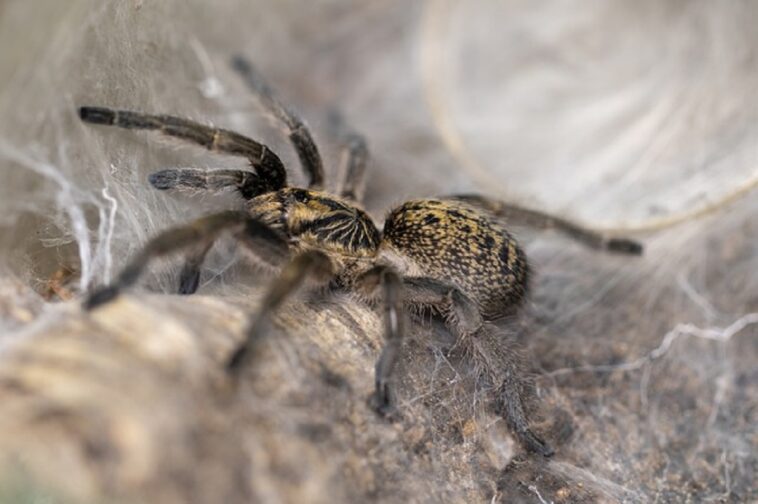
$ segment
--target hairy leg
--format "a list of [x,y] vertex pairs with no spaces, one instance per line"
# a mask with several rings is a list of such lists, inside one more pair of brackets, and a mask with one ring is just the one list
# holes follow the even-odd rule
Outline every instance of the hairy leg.
[[276,98],[273,91],[263,77],[251,63],[242,56],[235,56],[232,61],[232,66],[244,79],[249,88],[254,92],[264,110],[274,116],[283,127],[297,153],[303,168],[310,177],[309,187],[316,188],[323,186],[324,177],[322,160],[315,142],[309,130],[303,120],[291,110],[280,103]]
[[[530,429],[525,403],[529,394],[523,371],[520,367],[519,353],[511,346],[504,348],[506,341],[490,324],[484,323],[476,303],[458,289],[436,279],[423,277],[403,278],[402,291],[404,304],[431,307],[445,316],[446,324],[457,340],[455,347],[470,359],[475,369],[487,381],[491,382],[496,389],[498,410],[521,443],[529,450],[547,457],[553,455],[553,448]],[[390,353],[392,365],[382,379],[383,384],[389,383],[394,363],[398,356],[400,338],[394,337],[398,341]],[[381,414],[389,408],[389,402],[379,403]],[[384,395],[380,395],[378,386],[376,397],[390,399],[385,385]],[[379,373],[377,373],[377,384],[379,384]],[[400,291],[399,285],[395,290]]]
[[381,416],[387,416],[393,412],[394,402],[391,384],[393,373],[399,359],[406,330],[406,320],[403,308],[403,286],[402,281],[396,272],[387,266],[377,266],[362,274],[356,281],[356,287],[370,297],[374,297],[376,289],[381,288],[381,299],[383,300],[385,345],[375,365],[375,392],[372,398],[373,405]]
[[203,244],[196,249],[186,254],[184,264],[180,276],[178,293],[184,295],[194,294],[198,289],[202,266],[206,256],[214,242],[208,242]]
[[281,161],[275,153],[259,142],[231,131],[207,126],[182,118],[165,115],[151,115],[130,111],[116,110],[100,107],[85,106],[79,109],[80,118],[85,122],[113,126],[128,129],[148,130],[159,131],[165,135],[204,147],[211,151],[247,158],[257,173],[249,176],[257,177],[261,192],[278,190],[286,185],[286,172]]
[[494,382],[497,391],[500,410],[512,430],[528,449],[546,456],[552,456],[552,448],[530,430],[524,403],[526,392],[524,383],[521,377],[523,373],[519,370],[517,354],[512,349],[502,350],[504,341],[491,333],[492,327],[484,323],[476,303],[457,288],[431,278],[405,278],[404,283],[406,290],[406,302],[426,306],[431,306],[444,315],[446,324],[457,340],[456,347],[462,346],[476,368]]
[[245,340],[237,347],[228,360],[226,366],[228,372],[236,377],[248,364],[257,344],[265,332],[271,315],[287,298],[291,296],[307,277],[312,276],[325,283],[333,277],[333,269],[330,259],[324,254],[317,251],[308,251],[294,257],[290,262],[283,267],[277,279],[271,283],[256,314],[250,320]]
[[[187,225],[165,231],[148,242],[140,253],[131,260],[112,284],[95,290],[88,295],[84,302],[84,308],[90,310],[117,297],[120,291],[133,285],[138,279],[149,263],[154,259],[195,247],[195,254],[206,247],[210,247],[222,232],[231,230],[240,241],[249,246],[261,242],[266,242],[269,249],[274,249],[286,255],[288,247],[287,239],[261,222],[251,219],[245,212],[227,211],[198,219]],[[182,281],[190,284],[194,273],[186,268]]]
[[341,146],[338,193],[343,198],[357,202],[362,202],[369,154],[367,143],[363,136],[348,126],[342,116],[336,111],[331,111],[329,118],[331,127]]
[[633,255],[641,255],[643,251],[643,245],[636,241],[626,238],[608,236],[586,228],[566,219],[530,209],[487,198],[479,195],[456,195],[449,198],[465,202],[471,205],[485,210],[513,224],[527,226],[539,229],[554,229],[561,232],[591,248],[617,253]]
[[550,445],[531,430],[528,415],[528,398],[533,395],[529,381],[525,378],[526,373],[521,364],[523,360],[514,342],[509,342],[505,335],[495,327],[486,323],[475,336],[467,340],[465,351],[481,378],[491,383],[495,390],[497,410],[503,417],[511,430],[528,450],[546,457],[551,457],[555,453]]
[[152,186],[159,190],[175,190],[220,192],[230,188],[235,189],[246,199],[250,199],[268,190],[266,184],[255,174],[249,171],[228,169],[221,169],[209,170],[189,168],[171,168],[158,171],[151,174],[148,179]]
[[406,303],[422,308],[427,307],[432,308],[443,316],[448,329],[455,337],[458,342],[476,333],[481,327],[483,323],[482,317],[479,309],[475,302],[457,288],[448,284],[432,278],[424,277],[407,277],[403,281],[406,292]]
[[506,376],[502,382],[498,391],[501,412],[510,428],[527,449],[545,457],[552,457],[554,453],[553,447],[533,432],[530,427],[523,401],[525,387],[522,379],[515,374],[517,367],[510,362],[504,367]]
[[380,414],[387,415],[393,411],[392,376],[401,352],[403,340],[405,336],[405,307],[410,305],[433,308],[445,316],[446,324],[457,339],[463,339],[477,331],[481,326],[482,320],[475,303],[457,289],[431,278],[408,278],[402,279],[388,266],[377,266],[362,274],[356,281],[354,286],[367,297],[382,299],[384,310],[384,330],[386,342],[376,366],[376,389],[374,397],[374,405]]

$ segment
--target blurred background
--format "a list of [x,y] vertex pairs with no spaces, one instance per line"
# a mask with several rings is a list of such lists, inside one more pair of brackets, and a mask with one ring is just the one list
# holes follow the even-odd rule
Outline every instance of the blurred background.
[[[19,480],[82,500],[213,501],[214,490],[234,501],[322,501],[615,502],[748,501],[756,499],[758,314],[758,99],[758,5],[751,2],[647,1],[299,1],[0,0],[0,349],[3,408],[0,442]],[[90,286],[107,281],[155,232],[193,217],[240,204],[233,196],[171,195],[150,190],[146,175],[164,167],[240,167],[240,162],[143,134],[86,126],[77,119],[76,107],[87,104],[177,115],[239,131],[265,142],[283,158],[293,183],[305,182],[292,148],[259,109],[228,63],[233,54],[243,54],[261,69],[282,100],[303,114],[322,150],[329,182],[333,182],[339,154],[329,132],[326,113],[335,106],[367,137],[371,153],[365,208],[380,222],[391,207],[409,198],[474,191],[549,211],[610,233],[633,236],[646,244],[645,256],[632,260],[590,252],[556,235],[516,229],[536,269],[534,296],[516,333],[539,389],[541,418],[558,453],[550,462],[525,457],[492,412],[469,412],[475,393],[465,388],[437,399],[445,414],[421,398],[441,386],[424,379],[439,361],[426,343],[413,343],[405,377],[407,416],[394,431],[363,410],[381,329],[374,313],[347,298],[288,309],[278,326],[298,343],[275,343],[268,373],[280,381],[249,392],[256,399],[234,413],[233,434],[221,435],[216,419],[170,420],[178,412],[214,407],[214,372],[195,372],[188,398],[169,400],[191,369],[213,366],[239,331],[263,281],[243,266],[232,244],[223,243],[213,252],[192,310],[176,296],[148,297],[171,322],[148,324],[131,332],[166,344],[170,377],[149,374],[155,361],[130,362],[150,375],[128,406],[112,404],[123,375],[95,393],[81,393],[82,384],[112,374],[108,364],[80,378],[84,357],[44,381],[35,373],[52,368],[39,347],[104,339],[118,323],[82,321],[74,299]],[[334,403],[315,406],[296,400],[324,364],[352,384]],[[140,289],[173,293],[178,266],[169,262],[153,268]],[[86,425],[98,431],[116,457],[73,447]],[[242,460],[234,476],[203,475],[185,459],[203,455],[217,471]],[[127,314],[111,313],[112,321],[153,320],[137,294]],[[207,336],[206,322],[228,337],[200,344],[190,363],[184,350]],[[329,433],[303,435],[299,416],[319,418]],[[155,453],[166,433],[189,447],[176,453]],[[65,410],[63,418],[37,417],[40,407]],[[317,320],[318,329],[303,328],[303,308]],[[120,426],[126,417],[139,435],[131,439]],[[65,361],[91,345],[55,355]],[[162,402],[166,418],[147,414]],[[329,392],[326,385],[313,384],[315,397]],[[13,375],[27,387],[8,386]]]

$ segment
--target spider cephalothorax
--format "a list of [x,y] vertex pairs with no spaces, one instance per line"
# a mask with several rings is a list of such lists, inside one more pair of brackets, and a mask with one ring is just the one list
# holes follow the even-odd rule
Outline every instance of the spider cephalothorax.
[[383,298],[385,309],[386,345],[376,364],[376,389],[373,403],[383,415],[392,409],[391,377],[403,344],[405,308],[428,309],[441,315],[460,345],[472,345],[470,354],[496,394],[506,421],[527,448],[549,457],[553,450],[529,428],[523,396],[524,387],[513,361],[501,347],[490,351],[481,342],[492,341],[486,323],[513,313],[522,303],[528,291],[529,271],[526,255],[505,227],[505,220],[545,228],[556,228],[594,248],[630,254],[641,254],[642,246],[628,239],[605,237],[563,219],[474,195],[409,201],[390,211],[381,231],[359,206],[367,158],[366,142],[335,117],[333,121],[343,146],[343,171],[337,196],[320,190],[324,179],[321,158],[305,123],[277,101],[261,76],[245,61],[237,57],[233,66],[246,80],[265,109],[279,120],[289,137],[311,182],[309,188],[289,187],[284,166],[276,154],[258,142],[234,132],[206,126],[181,118],[94,107],[79,108],[82,121],[125,128],[154,130],[198,145],[219,153],[246,157],[254,170],[228,170],[170,169],[156,172],[148,179],[156,189],[237,190],[245,201],[244,207],[208,216],[158,235],[127,265],[113,284],[92,292],[84,302],[89,310],[115,297],[120,290],[133,284],[151,259],[182,250],[185,254],[185,264],[180,276],[179,293],[190,294],[196,290],[204,257],[221,232],[229,232],[261,262],[279,271],[278,279],[270,286],[257,313],[251,319],[246,339],[229,358],[227,368],[235,376],[250,362],[251,350],[263,332],[268,315],[307,277],[334,288],[359,290],[369,298]]
[[324,192],[297,188],[284,188],[274,192],[261,195],[248,201],[247,208],[250,216],[295,239],[302,245],[313,247],[347,258],[360,258],[375,257],[380,244],[380,234],[370,217],[361,209],[347,201]]

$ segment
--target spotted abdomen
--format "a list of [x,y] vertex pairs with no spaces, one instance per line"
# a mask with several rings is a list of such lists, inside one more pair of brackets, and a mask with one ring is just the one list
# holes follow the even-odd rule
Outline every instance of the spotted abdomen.
[[528,285],[528,266],[525,255],[515,240],[500,223],[483,213],[459,201],[430,199],[410,201],[392,211],[385,222],[384,231],[384,244],[409,260],[415,273],[443,280],[459,288],[477,302],[486,318],[492,319],[509,313],[523,301]]

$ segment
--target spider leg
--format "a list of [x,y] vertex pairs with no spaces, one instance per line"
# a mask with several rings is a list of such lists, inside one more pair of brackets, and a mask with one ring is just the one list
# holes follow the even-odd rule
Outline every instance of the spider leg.
[[508,353],[502,350],[503,341],[484,324],[478,307],[474,301],[457,288],[435,279],[426,277],[410,277],[403,280],[405,303],[433,307],[446,316],[446,324],[457,340],[455,347],[461,344],[465,348],[467,355],[473,359],[474,366],[483,373],[495,384],[498,395],[500,410],[509,426],[526,448],[547,457],[553,454],[553,449],[530,429],[524,402],[526,388],[518,364],[517,353],[511,349]]
[[171,168],[158,171],[151,174],[148,179],[152,186],[159,190],[170,190],[175,189],[182,190],[219,192],[229,188],[235,188],[246,200],[268,191],[268,187],[264,181],[253,172],[243,170],[225,169],[208,170],[189,168]]
[[281,235],[264,224],[252,218],[244,212],[234,211],[227,211],[198,219],[187,225],[165,231],[148,242],[140,253],[131,260],[112,284],[95,290],[88,295],[83,304],[85,310],[90,310],[117,297],[120,291],[133,285],[138,279],[149,263],[154,259],[193,247],[197,247],[189,262],[191,266],[185,266],[182,276],[181,288],[189,289],[196,280],[194,270],[210,246],[221,233],[228,230],[236,231],[235,236],[248,247],[260,248],[259,243],[265,241],[269,254],[286,253],[288,247],[287,242]]
[[342,197],[352,201],[359,202],[363,201],[363,196],[369,153],[367,143],[364,137],[350,127],[338,111],[334,110],[329,115],[329,121],[333,130],[341,145],[338,194]]
[[184,295],[189,295],[195,293],[199,285],[202,265],[208,252],[214,243],[210,241],[201,245],[200,247],[186,255],[184,265],[180,274],[179,287],[178,293]]
[[617,253],[633,255],[641,255],[643,251],[643,244],[628,238],[608,236],[586,228],[569,220],[534,210],[476,195],[454,195],[451,199],[459,200],[489,212],[516,225],[522,225],[540,229],[554,229],[559,231],[591,248]]
[[[288,256],[288,246],[286,240],[273,230],[266,231],[258,227],[263,225],[255,220],[249,219],[244,228],[234,234],[235,239],[255,254],[256,259],[269,266],[275,267],[279,266],[282,260]],[[184,265],[180,274],[179,289],[178,293],[184,295],[193,294],[198,289],[202,265],[208,252],[213,245],[213,241],[208,241],[186,255]]]
[[356,280],[356,286],[371,298],[377,286],[381,286],[384,310],[384,328],[386,343],[376,364],[374,405],[378,413],[384,416],[389,415],[393,410],[392,376],[401,352],[403,340],[405,336],[405,313],[403,309],[405,304],[434,307],[447,316],[446,323],[459,341],[481,328],[482,320],[475,303],[457,289],[431,278],[411,278],[401,279],[390,267],[379,265],[364,273]]
[[504,419],[526,448],[545,457],[550,457],[555,454],[553,448],[530,429],[522,398],[524,394],[522,382],[516,374],[517,370],[511,359],[505,361],[505,378],[501,384],[499,391]]
[[321,280],[331,279],[333,275],[333,268],[330,260],[324,253],[317,251],[307,251],[296,256],[287,264],[283,267],[277,279],[269,287],[257,312],[250,320],[245,340],[236,348],[227,362],[226,369],[232,376],[237,377],[247,365],[268,325],[271,314],[281,305],[286,298],[293,294],[308,276],[313,276]]
[[459,342],[477,332],[481,327],[483,323],[482,317],[479,309],[475,302],[457,288],[435,279],[427,277],[408,277],[403,280],[406,291],[406,302],[421,307],[433,307],[445,317],[446,326]]
[[106,108],[85,106],[79,109],[80,119],[89,123],[115,126],[126,129],[139,129],[159,131],[165,135],[202,146],[211,151],[247,158],[256,171],[260,181],[267,191],[274,191],[286,186],[286,174],[283,164],[276,154],[261,143],[232,131],[207,126],[182,118],[165,115],[151,115],[131,111],[115,110]]
[[388,416],[393,410],[393,395],[391,386],[392,376],[401,352],[402,344],[405,334],[405,314],[403,310],[403,285],[402,281],[396,272],[387,266],[376,266],[360,276],[356,281],[356,286],[367,292],[373,292],[377,286],[381,285],[384,310],[384,328],[386,343],[375,366],[375,392],[372,398],[373,405],[381,416]]
[[523,378],[524,374],[519,365],[518,351],[512,344],[504,345],[504,336],[493,330],[491,326],[484,326],[475,337],[469,339],[467,349],[475,364],[482,374],[486,374],[495,387],[498,398],[497,406],[499,411],[512,431],[526,448],[545,457],[550,457],[555,453],[552,447],[531,430],[525,405],[525,399],[530,395],[527,381]]
[[324,176],[322,160],[315,142],[308,128],[304,122],[298,115],[278,101],[272,89],[258,71],[248,60],[241,56],[235,56],[232,60],[232,66],[244,79],[249,88],[254,92],[264,110],[274,116],[283,127],[297,153],[303,168],[310,177],[309,187],[316,188],[323,186]]

